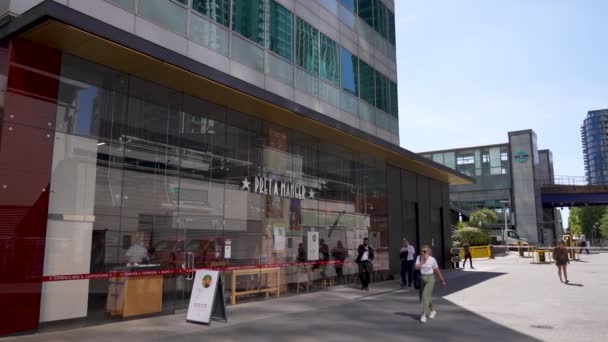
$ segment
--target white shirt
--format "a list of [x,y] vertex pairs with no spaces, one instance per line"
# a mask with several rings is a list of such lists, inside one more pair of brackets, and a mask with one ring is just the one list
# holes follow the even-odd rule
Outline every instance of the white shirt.
[[362,253],[361,261],[368,261],[369,259],[369,255],[368,248],[365,248],[365,250],[363,254]]
[[412,245],[408,245],[407,249],[408,253],[407,260],[412,261],[414,260],[415,250],[415,249]]
[[[421,274],[424,275],[428,275],[433,274],[435,269],[438,269],[438,265],[436,259],[429,255],[425,263],[421,265],[420,270]],[[420,256],[418,256],[416,260],[416,265],[420,264],[421,262]]]
[[148,258],[148,250],[144,247],[138,244],[135,244],[130,247],[125,254],[128,259],[128,262],[131,263],[140,264],[146,258]]
[[584,234],[580,234],[579,238],[580,242],[586,242],[586,238]]

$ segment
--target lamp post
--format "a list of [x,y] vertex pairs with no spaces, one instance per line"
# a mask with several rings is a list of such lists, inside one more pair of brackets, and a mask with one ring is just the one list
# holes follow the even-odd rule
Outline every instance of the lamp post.
[[502,204],[502,208],[504,217],[503,239],[503,241],[505,244],[505,248],[508,253],[509,248],[508,250],[507,237],[506,239],[507,233],[507,229],[508,231],[507,224],[507,214],[506,210],[507,204],[511,204],[509,200],[501,200],[500,203]]

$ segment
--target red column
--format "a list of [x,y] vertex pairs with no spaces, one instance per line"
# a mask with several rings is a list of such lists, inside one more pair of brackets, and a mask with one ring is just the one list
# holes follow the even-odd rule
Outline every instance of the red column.
[[1,86],[0,157],[0,335],[38,329],[45,243],[54,134],[61,56],[61,52],[23,40],[14,39],[0,48],[0,78],[4,81]]

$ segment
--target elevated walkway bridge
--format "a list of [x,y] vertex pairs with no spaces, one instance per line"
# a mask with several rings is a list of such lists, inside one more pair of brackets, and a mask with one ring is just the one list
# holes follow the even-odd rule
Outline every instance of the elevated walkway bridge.
[[541,199],[543,207],[549,208],[560,207],[571,207],[597,205],[608,205],[608,184],[601,184],[597,185],[588,184],[585,177],[557,176],[553,179],[547,180],[543,180],[541,184]]

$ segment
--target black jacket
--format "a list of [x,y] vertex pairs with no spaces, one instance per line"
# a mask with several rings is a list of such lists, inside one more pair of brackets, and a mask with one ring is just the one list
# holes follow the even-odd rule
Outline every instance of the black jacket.
[[[356,263],[360,263],[364,252],[365,252],[365,248],[364,245],[359,245],[358,250],[358,255],[356,259]],[[368,255],[369,261],[372,261],[374,258],[374,253],[373,249],[369,244],[368,246]]]

